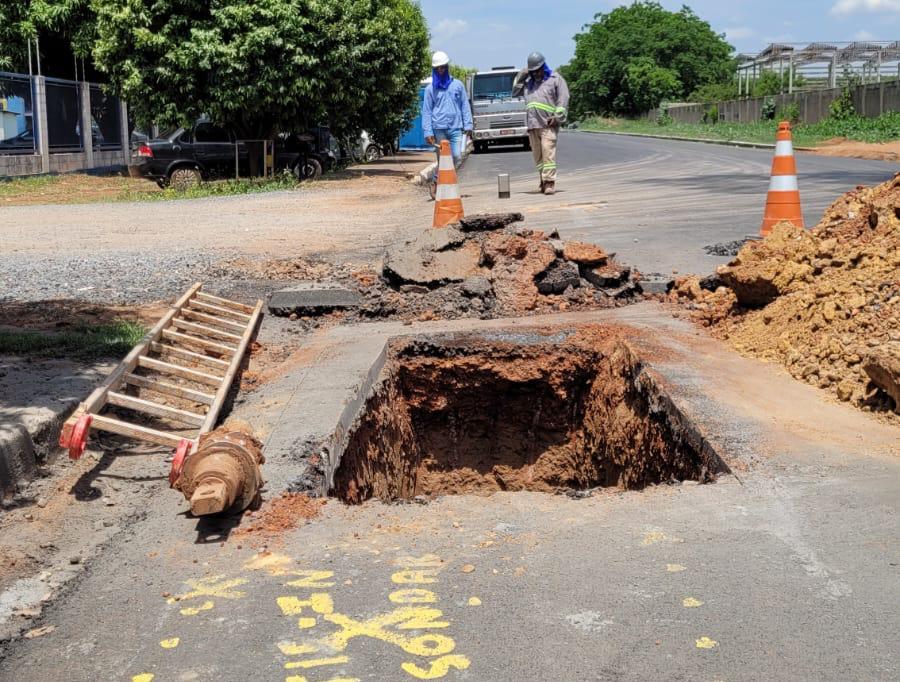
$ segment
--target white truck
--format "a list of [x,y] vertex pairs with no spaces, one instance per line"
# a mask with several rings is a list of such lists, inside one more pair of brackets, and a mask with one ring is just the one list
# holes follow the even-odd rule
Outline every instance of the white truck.
[[473,132],[475,153],[485,152],[490,146],[509,145],[523,145],[526,150],[531,149],[526,124],[526,103],[524,97],[514,97],[512,93],[514,79],[520,70],[514,67],[497,67],[487,71],[478,72],[469,77],[467,87],[472,107],[474,127]]

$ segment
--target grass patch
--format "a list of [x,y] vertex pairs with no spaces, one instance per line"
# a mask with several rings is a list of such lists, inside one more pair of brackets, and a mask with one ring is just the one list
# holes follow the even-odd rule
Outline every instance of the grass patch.
[[299,186],[297,181],[291,174],[281,174],[273,178],[259,179],[249,179],[223,180],[204,182],[197,186],[180,191],[172,188],[122,192],[115,200],[120,201],[160,201],[238,195],[295,189]]
[[24,192],[31,192],[43,190],[55,184],[58,180],[58,176],[48,175],[37,175],[6,179],[0,180],[0,197],[8,197],[17,196]]
[[105,357],[122,357],[140,341],[146,332],[144,327],[134,322],[126,321],[117,321],[109,324],[76,326],[72,329],[60,332],[46,332],[0,329],[0,353],[41,357],[74,357],[82,359]]
[[[729,141],[739,141],[774,144],[778,121],[762,121],[742,123],[734,122],[719,122],[712,124],[691,124],[676,122],[661,124],[647,120],[588,118],[580,126],[587,130],[605,130],[669,136]],[[793,126],[793,140],[796,146],[813,147],[828,139],[840,137],[863,142],[885,142],[900,139],[900,112],[891,112],[876,118],[867,118],[856,116],[841,120],[828,118],[814,124],[797,124]]]

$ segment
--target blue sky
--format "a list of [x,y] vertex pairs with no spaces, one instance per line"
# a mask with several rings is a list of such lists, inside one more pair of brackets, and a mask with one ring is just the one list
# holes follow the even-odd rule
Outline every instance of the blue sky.
[[[552,67],[571,59],[574,48],[572,37],[598,12],[604,12],[625,3],[605,0],[519,0],[498,2],[489,0],[419,0],[431,30],[433,48],[447,51],[455,63],[478,68],[523,64],[529,52],[535,49],[543,51]],[[757,52],[772,42],[848,41],[855,40],[900,40],[900,0],[713,0],[675,1],[663,0],[662,6],[675,11],[686,3],[717,32],[725,33],[730,43],[740,52]]]

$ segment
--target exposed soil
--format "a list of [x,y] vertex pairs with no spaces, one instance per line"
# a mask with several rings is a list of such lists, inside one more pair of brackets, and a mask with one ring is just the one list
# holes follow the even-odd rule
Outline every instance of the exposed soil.
[[112,306],[73,300],[48,300],[33,302],[3,302],[0,306],[0,326],[12,326],[21,329],[40,331],[57,331],[79,326],[91,326],[110,323],[116,321],[132,321],[150,327],[160,320],[170,306],[165,302],[158,302],[144,305]]
[[154,193],[160,190],[156,183],[140,178],[134,178],[117,175],[98,176],[81,173],[74,173],[54,176],[46,176],[13,180],[0,184],[0,206],[17,206],[47,204],[64,204],[115,201],[132,194]]
[[900,410],[891,396],[897,394],[897,386],[888,383],[900,356],[900,174],[892,180],[873,188],[859,188],[836,200],[816,227],[808,232],[788,224],[779,224],[765,240],[748,243],[731,263],[718,269],[717,275],[704,281],[691,277],[679,279],[669,298],[685,304],[693,316],[742,353],[783,364],[794,377],[828,390],[842,400],[873,411]]
[[392,348],[380,381],[348,439],[334,479],[334,494],[347,503],[358,503],[375,496],[386,501],[434,495],[524,490],[558,492],[608,486],[631,488],[682,479],[706,480],[727,467],[664,395],[624,338],[636,331],[613,328],[586,327],[578,330],[520,331],[479,336],[452,336],[400,342]]
[[265,503],[259,511],[252,512],[247,515],[250,521],[249,525],[237,529],[233,534],[237,537],[254,534],[273,535],[291,530],[316,517],[321,513],[321,508],[328,500],[311,498],[305,494],[288,492]]
[[900,140],[882,143],[870,143],[847,140],[846,138],[839,137],[820,142],[817,146],[814,153],[825,156],[851,157],[875,160],[892,161],[900,161]]

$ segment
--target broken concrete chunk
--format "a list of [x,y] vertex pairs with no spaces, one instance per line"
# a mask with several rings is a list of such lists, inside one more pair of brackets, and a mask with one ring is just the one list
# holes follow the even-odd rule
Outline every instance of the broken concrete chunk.
[[900,352],[895,354],[885,351],[871,352],[863,361],[863,369],[874,384],[888,395],[894,402],[894,411],[900,415]]
[[544,295],[557,294],[563,293],[569,286],[576,287],[580,287],[580,275],[578,266],[574,263],[560,260],[555,260],[547,269],[535,276],[535,283],[540,293]]
[[512,213],[480,214],[463,218],[457,223],[450,227],[456,227],[465,232],[498,230],[504,228],[512,223],[524,221],[523,213],[513,212]]
[[274,292],[269,299],[268,308],[273,315],[288,316],[292,314],[318,314],[337,309],[357,308],[360,303],[359,295],[354,292],[335,283],[325,283],[305,283]]
[[383,276],[394,284],[417,284],[429,287],[439,286],[454,282],[460,282],[470,276],[478,274],[482,254],[480,246],[474,242],[467,242],[461,233],[452,229],[433,229],[422,233],[414,239],[388,247],[383,262]]
[[492,294],[492,286],[490,281],[486,277],[478,276],[470,277],[464,280],[461,286],[462,292],[467,296],[479,298],[483,298]]
[[563,256],[566,260],[582,265],[589,266],[606,264],[608,256],[602,248],[595,245],[582,242],[573,241],[565,244]]
[[642,292],[649,294],[666,294],[673,288],[673,281],[665,278],[654,278],[643,278],[638,284]]
[[598,288],[620,287],[629,278],[631,271],[630,267],[625,266],[621,266],[615,263],[610,263],[597,267],[581,267],[580,270],[583,277],[593,285]]

